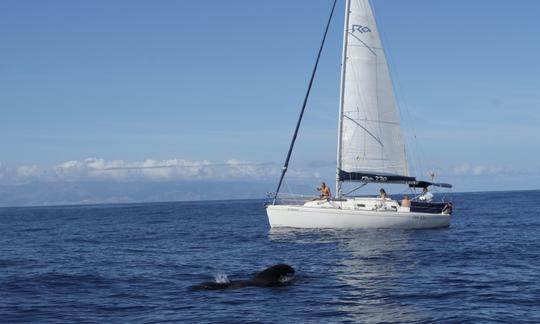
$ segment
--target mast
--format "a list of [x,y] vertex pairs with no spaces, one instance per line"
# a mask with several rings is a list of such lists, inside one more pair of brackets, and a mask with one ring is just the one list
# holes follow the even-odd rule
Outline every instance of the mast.
[[346,0],[344,23],[343,43],[342,56],[341,72],[340,91],[340,101],[339,105],[338,126],[337,151],[336,176],[336,189],[335,193],[337,198],[341,198],[342,194],[341,183],[339,175],[341,167],[342,138],[343,111],[344,103],[345,76],[346,70],[347,50],[349,18],[350,10],[350,0]]

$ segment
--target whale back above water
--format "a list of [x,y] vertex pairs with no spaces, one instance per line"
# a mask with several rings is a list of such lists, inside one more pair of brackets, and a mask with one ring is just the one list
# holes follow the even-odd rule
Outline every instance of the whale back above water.
[[266,269],[258,273],[255,277],[250,280],[253,285],[260,286],[278,286],[283,285],[289,282],[294,276],[295,270],[290,266],[286,264],[277,264]]
[[256,274],[253,278],[246,280],[239,280],[227,282],[206,282],[191,287],[191,290],[214,290],[230,288],[239,288],[251,286],[262,287],[274,287],[286,285],[291,281],[296,271],[290,266],[286,264],[276,264]]

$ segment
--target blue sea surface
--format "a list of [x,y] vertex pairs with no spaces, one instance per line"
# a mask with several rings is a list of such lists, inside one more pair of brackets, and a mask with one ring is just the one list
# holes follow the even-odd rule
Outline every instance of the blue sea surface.
[[[540,191],[453,194],[455,209],[451,228],[432,230],[324,230],[270,229],[262,201],[220,201],[88,206],[0,208],[0,323],[26,322],[57,323],[73,322],[120,323],[149,322],[340,322],[359,323],[404,322],[411,323],[442,322],[521,322],[540,323]],[[290,286],[271,288],[252,287],[215,291],[190,291],[189,287],[204,281],[212,281],[216,275],[225,274],[231,279],[244,279],[275,263],[288,263],[296,269],[297,277]]]

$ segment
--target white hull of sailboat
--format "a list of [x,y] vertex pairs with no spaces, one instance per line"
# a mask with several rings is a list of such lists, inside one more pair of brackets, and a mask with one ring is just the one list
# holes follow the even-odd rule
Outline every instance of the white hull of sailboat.
[[450,223],[451,215],[447,214],[436,214],[405,212],[383,211],[347,210],[342,209],[307,207],[294,205],[270,205],[266,207],[270,226],[274,227],[311,228],[345,228],[349,229],[380,228],[420,229],[437,228],[442,228],[449,227]]

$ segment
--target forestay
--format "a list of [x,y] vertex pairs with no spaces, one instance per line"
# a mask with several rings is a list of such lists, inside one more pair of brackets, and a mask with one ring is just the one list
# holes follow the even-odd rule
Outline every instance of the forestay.
[[[404,142],[400,128],[400,118],[389,73],[387,62],[369,0],[350,0],[348,4],[349,8],[349,14],[345,24],[346,28],[344,48],[344,62],[342,73],[342,93],[340,115],[340,127],[338,157],[338,175],[351,174],[381,174],[405,176],[409,175]],[[354,180],[339,177],[339,180]]]

